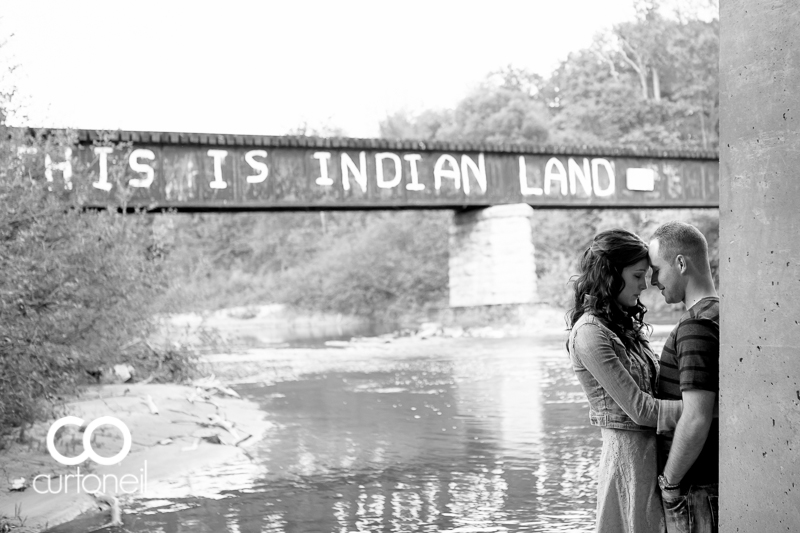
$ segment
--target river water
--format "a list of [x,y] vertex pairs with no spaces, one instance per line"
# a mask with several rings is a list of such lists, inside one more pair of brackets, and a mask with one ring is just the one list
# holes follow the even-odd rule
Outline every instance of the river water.
[[355,348],[285,349],[251,350],[243,355],[221,355],[211,358],[217,373],[241,383],[233,387],[244,397],[257,402],[275,426],[264,439],[248,448],[253,467],[245,473],[241,466],[219,471],[219,490],[212,496],[138,501],[124,519],[128,532],[286,532],[425,531],[489,532],[520,531],[563,532],[593,531],[597,469],[601,443],[599,430],[588,424],[588,405],[571,370],[561,334],[534,338],[402,340],[389,345],[367,344]]

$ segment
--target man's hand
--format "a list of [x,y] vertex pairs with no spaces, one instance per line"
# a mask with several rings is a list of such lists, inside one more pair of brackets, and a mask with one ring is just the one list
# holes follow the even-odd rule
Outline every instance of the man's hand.
[[672,444],[664,471],[664,475],[671,484],[679,483],[693,464],[699,455],[707,438],[713,418],[716,396],[715,392],[700,390],[687,390],[682,393],[683,405],[683,411],[676,428]]

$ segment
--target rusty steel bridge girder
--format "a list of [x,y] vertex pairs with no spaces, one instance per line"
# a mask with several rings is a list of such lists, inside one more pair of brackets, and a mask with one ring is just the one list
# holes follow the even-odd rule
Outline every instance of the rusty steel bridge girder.
[[[47,154],[48,177],[63,180],[68,188],[80,180],[86,207],[110,207],[124,198],[127,207],[197,211],[477,208],[524,202],[536,208],[624,208],[719,207],[719,169],[717,152],[705,151],[518,145],[502,145],[389,140],[199,134],[191,133],[77,130],[77,146],[61,154]],[[113,160],[121,167],[121,172],[109,172]]]

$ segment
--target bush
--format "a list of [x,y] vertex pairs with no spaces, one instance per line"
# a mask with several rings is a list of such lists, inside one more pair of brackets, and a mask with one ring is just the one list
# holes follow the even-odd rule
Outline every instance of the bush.
[[383,319],[394,319],[411,314],[424,312],[429,307],[446,305],[448,290],[448,230],[451,213],[434,211],[409,211],[374,214],[364,218],[364,225],[360,228],[349,227],[345,232],[331,235],[312,261],[296,264],[283,275],[279,285],[274,286],[277,300],[299,308],[346,313]]
[[168,296],[185,311],[196,311],[270,303],[285,303],[300,311],[344,313],[394,321],[399,318],[424,314],[429,308],[446,306],[448,286],[448,228],[452,214],[448,211],[396,211],[378,212],[355,211],[311,213],[257,213],[174,215],[171,219],[174,225],[175,245],[168,258],[176,273]]
[[[150,316],[167,281],[148,220],[144,215],[119,213],[115,210],[101,211],[82,211],[79,202],[87,185],[77,181],[69,192],[59,172],[54,172],[53,182],[45,181],[43,153],[63,153],[64,148],[73,145],[69,135],[46,135],[7,128],[0,123],[0,259],[0,314],[3,326],[0,351],[0,433],[7,433],[50,413],[54,405],[76,390],[76,386],[91,380],[101,368],[128,361],[140,368],[160,368],[159,358],[166,362],[165,368],[174,367],[175,354],[144,354],[137,339],[142,340],[150,328]],[[26,154],[33,147],[37,154]]]

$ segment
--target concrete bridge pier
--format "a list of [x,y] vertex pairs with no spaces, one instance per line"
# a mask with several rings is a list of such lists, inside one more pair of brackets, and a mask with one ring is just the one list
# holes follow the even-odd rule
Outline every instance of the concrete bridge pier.
[[537,302],[537,293],[534,252],[531,224],[533,209],[527,204],[508,204],[454,214],[449,240],[449,300],[451,308],[486,306],[490,305],[531,304]]
[[720,272],[721,284],[720,425],[720,532],[800,532],[800,309],[800,210],[797,203],[800,198],[800,94],[800,1],[728,0],[720,3]]

